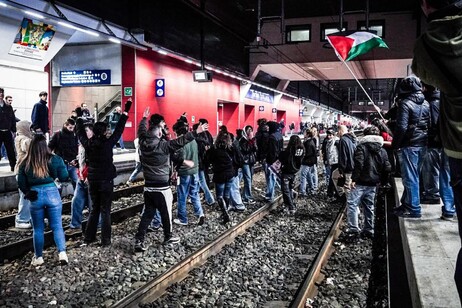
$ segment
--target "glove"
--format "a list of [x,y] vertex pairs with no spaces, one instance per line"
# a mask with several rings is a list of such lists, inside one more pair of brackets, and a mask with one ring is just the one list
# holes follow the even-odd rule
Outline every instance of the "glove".
[[24,198],[31,201],[32,202],[36,201],[38,198],[38,192],[33,190],[31,190],[26,193],[25,194]]
[[83,115],[83,111],[81,107],[77,107],[75,110],[76,113],[78,118],[82,117]]
[[127,112],[128,113],[132,105],[132,101],[130,100],[129,100],[125,103],[124,112]]

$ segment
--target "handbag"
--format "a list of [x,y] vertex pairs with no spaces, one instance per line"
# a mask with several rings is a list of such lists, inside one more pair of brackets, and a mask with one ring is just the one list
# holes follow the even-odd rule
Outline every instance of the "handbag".
[[274,163],[269,166],[269,171],[274,174],[277,178],[280,178],[281,176],[281,169],[282,165],[280,161],[278,160],[277,159]]

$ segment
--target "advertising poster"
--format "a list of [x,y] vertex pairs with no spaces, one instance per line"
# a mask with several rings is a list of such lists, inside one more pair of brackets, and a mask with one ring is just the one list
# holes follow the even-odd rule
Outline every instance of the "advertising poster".
[[24,18],[10,50],[9,54],[40,60],[43,60],[43,58],[50,45],[52,39],[55,33],[55,27],[44,23],[40,21]]

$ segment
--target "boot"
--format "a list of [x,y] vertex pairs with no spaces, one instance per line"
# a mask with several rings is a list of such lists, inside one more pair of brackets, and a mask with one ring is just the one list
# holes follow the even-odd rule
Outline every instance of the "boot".
[[218,202],[219,206],[222,211],[223,223],[225,224],[229,222],[230,220],[229,213],[228,215],[227,207],[226,203],[223,198],[218,198]]

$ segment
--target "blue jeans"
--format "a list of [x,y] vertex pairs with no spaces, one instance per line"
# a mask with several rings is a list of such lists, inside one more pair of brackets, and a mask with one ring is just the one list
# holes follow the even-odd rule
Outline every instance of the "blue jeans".
[[71,216],[70,228],[81,228],[82,221],[83,217],[82,213],[84,208],[87,207],[91,213],[91,200],[88,185],[84,181],[78,180],[74,194],[72,199],[71,206],[72,211]]
[[205,176],[204,170],[199,170],[199,183],[200,187],[203,191],[205,196],[206,203],[209,205],[210,205],[216,202],[207,184]]
[[413,214],[421,214],[420,198],[419,193],[419,168],[424,154],[426,150],[426,147],[406,147],[398,150],[398,156],[400,161],[401,169],[401,173],[404,190],[403,194],[401,198],[401,203],[404,207],[407,210]]
[[77,183],[79,179],[78,178],[78,173],[77,175],[78,168],[76,167],[67,165],[67,169],[69,176],[70,179],[75,190],[76,186],[76,182]]
[[374,232],[374,203],[376,191],[376,186],[365,186],[357,185],[356,188],[351,190],[347,197],[347,218],[348,228],[352,231],[361,232],[358,222],[359,207],[360,203],[363,207],[364,213],[364,226],[363,230],[373,234]]
[[[24,198],[24,194],[21,190],[17,190],[19,191],[19,195],[18,212],[16,216],[15,221],[18,223],[28,223],[31,221],[30,206],[30,201]],[[18,176],[16,176],[16,181],[18,178]]]
[[252,191],[253,175],[253,165],[245,164],[244,164],[242,168],[242,176],[244,180],[244,185],[243,194],[242,198],[244,202],[246,202],[253,199]]
[[232,185],[233,187],[234,177],[227,182],[223,183],[215,183],[215,187],[216,197],[217,200],[221,198],[225,198],[225,197],[230,195],[230,192]]
[[274,195],[276,182],[276,176],[272,173],[271,173],[269,169],[269,165],[266,163],[265,164],[264,162],[263,167],[265,171],[265,177],[267,186],[266,189],[265,199],[268,200],[272,201],[274,199]]
[[331,176],[333,169],[332,171],[331,165],[327,165],[326,163],[325,168],[325,174],[326,186],[329,186]]
[[[450,169],[451,185],[453,189],[454,195],[454,201],[456,209],[458,222],[459,235],[462,241],[462,159],[456,159],[449,156],[449,165]],[[460,300],[462,303],[462,247],[458,254],[454,276]]]
[[136,165],[134,170],[130,176],[129,179],[130,182],[134,182],[137,175],[141,172],[142,168],[142,166],[141,162],[136,162]]
[[203,211],[200,201],[199,192],[199,177],[197,173],[192,175],[184,175],[180,176],[180,183],[177,187],[178,205],[178,219],[183,223],[188,223],[187,213],[186,208],[186,201],[189,194],[193,206],[195,215],[198,217],[204,216]]
[[[306,165],[302,165],[301,167],[300,180],[300,193],[303,195],[307,195],[311,194],[316,191],[317,191],[318,185],[317,167],[316,165],[310,166]],[[307,188],[308,185],[308,190]]]
[[32,190],[37,191],[38,195],[38,199],[35,201],[30,203],[33,231],[33,240],[35,255],[37,257],[41,257],[43,252],[44,240],[44,225],[45,212],[49,220],[50,227],[53,232],[54,240],[59,253],[66,250],[64,233],[62,225],[62,201],[57,187],[52,187],[32,187]]
[[231,205],[237,208],[238,209],[245,209],[245,207],[242,200],[240,192],[240,183],[239,178],[240,177],[236,176],[230,180],[231,185],[230,186],[229,190],[228,190],[224,192],[224,196],[225,200],[230,200],[230,204],[227,206]]
[[456,211],[455,206],[454,194],[453,189],[450,182],[450,175],[449,158],[446,153],[442,150],[441,159],[441,166],[439,180],[439,185],[440,195],[443,202],[442,213],[448,215],[454,215]]

